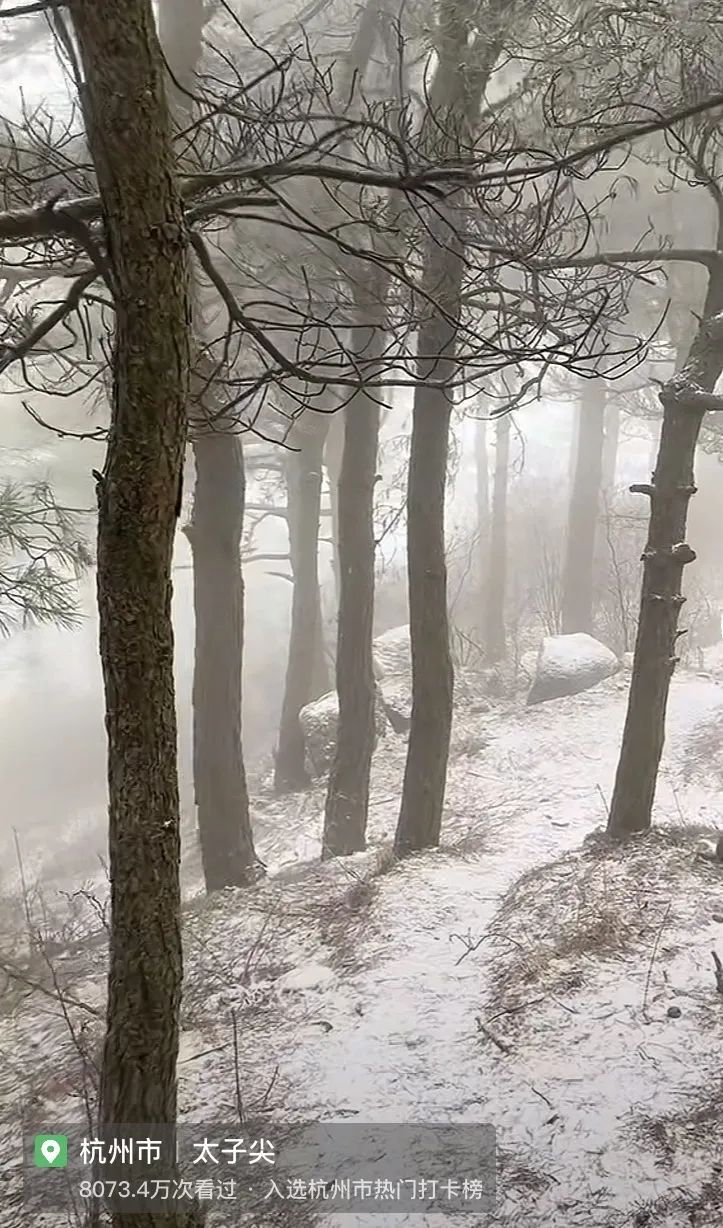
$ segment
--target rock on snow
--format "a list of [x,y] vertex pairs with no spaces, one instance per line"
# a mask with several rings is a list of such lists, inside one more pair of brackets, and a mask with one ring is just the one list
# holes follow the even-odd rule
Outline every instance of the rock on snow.
[[[407,624],[390,629],[374,639],[373,647],[374,671],[381,688],[377,695],[376,718],[377,740],[385,734],[388,720],[395,732],[403,733],[408,730],[411,714],[411,661],[410,630]],[[338,699],[335,691],[326,694],[302,709],[300,716],[306,747],[308,766],[313,776],[323,775],[331,766],[335,750],[338,715]]]
[[[320,776],[330,769],[335,752],[338,717],[338,697],[335,690],[322,696],[302,709],[299,716],[304,736],[308,768],[313,776]],[[377,740],[384,735],[386,727],[386,718],[381,705],[377,703],[375,710]]]
[[579,693],[588,689],[619,670],[619,662],[612,651],[588,634],[577,633],[545,638],[539,652],[536,675],[527,698],[528,705]]
[[411,676],[411,654],[410,631],[409,624],[392,628],[375,638],[373,645],[373,654],[376,674],[378,679],[383,679],[390,675],[404,675]]

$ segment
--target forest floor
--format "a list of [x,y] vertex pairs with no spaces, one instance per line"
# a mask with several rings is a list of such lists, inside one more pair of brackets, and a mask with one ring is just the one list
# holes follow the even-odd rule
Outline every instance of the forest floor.
[[[289,1206],[285,1223],[513,1225],[517,1228],[711,1228],[723,1218],[723,1073],[720,1062],[723,1004],[711,951],[723,951],[723,869],[705,855],[718,828],[723,777],[723,690],[715,680],[681,672],[671,690],[667,742],[652,832],[616,849],[602,835],[625,709],[627,678],[617,677],[579,696],[525,709],[520,703],[481,714],[463,706],[456,714],[442,847],[396,864],[390,853],[404,762],[404,743],[390,734],[375,756],[369,851],[344,861],[317,862],[324,785],[291,800],[259,796],[260,853],[270,872],[255,890],[203,899],[189,861],[184,927],[186,962],[180,1061],[180,1110],[184,1120],[201,1124],[264,1115],[271,1137],[276,1122],[491,1123],[498,1133],[497,1211],[490,1215],[341,1216]],[[83,1120],[101,1035],[105,961],[104,944],[65,936],[50,953],[31,962],[12,954],[28,985],[11,976],[0,992],[0,1147],[17,1156],[20,1111],[54,1122]],[[24,1226],[18,1165],[0,1172],[1,1228]],[[78,931],[78,899],[65,901]],[[46,898],[49,916],[59,916],[61,905]]]

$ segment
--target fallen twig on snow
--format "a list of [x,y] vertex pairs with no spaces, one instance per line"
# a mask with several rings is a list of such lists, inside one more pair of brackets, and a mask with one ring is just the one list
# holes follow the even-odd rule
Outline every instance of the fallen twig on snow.
[[461,935],[453,932],[450,936],[450,940],[457,940],[465,946],[465,950],[463,952],[455,962],[456,967],[471,953],[477,950],[488,935],[484,934],[478,939],[473,941],[470,934],[466,935]]
[[513,1048],[499,1037],[477,1016],[476,1021],[478,1031],[492,1041],[505,1055],[509,1055],[513,1052]]
[[716,988],[718,993],[723,994],[723,964],[720,959],[715,950],[713,950],[712,955],[715,967]]
[[664,928],[671,910],[672,902],[669,901],[657,932],[648,968],[644,992],[642,1007],[642,1012],[646,1022],[650,1022],[647,1013],[647,1005],[648,995],[654,963],[662,934]]

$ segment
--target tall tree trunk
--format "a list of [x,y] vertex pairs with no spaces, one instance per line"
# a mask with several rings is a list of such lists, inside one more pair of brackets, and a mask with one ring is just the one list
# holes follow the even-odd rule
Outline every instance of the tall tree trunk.
[[479,617],[478,624],[481,640],[484,640],[485,626],[484,614],[488,581],[490,525],[489,490],[489,461],[487,443],[487,422],[482,417],[476,421],[475,428],[476,507],[477,511],[477,532],[478,542],[477,546],[479,587],[478,603]]
[[[180,836],[171,607],[171,566],[185,441],[189,377],[190,319],[185,234],[163,83],[163,63],[150,0],[126,0],[122,6],[93,0],[68,0],[84,76],[83,96],[89,141],[103,205],[116,324],[111,422],[104,475],[97,488],[99,508],[97,586],[108,745],[109,841],[111,920],[107,1029],[103,1056],[101,1122],[175,1124],[177,1107],[176,1069],[182,976],[179,869]],[[179,1217],[160,1213],[114,1215],[115,1228],[169,1228]]]
[[[615,837],[649,829],[665,732],[665,720],[670,683],[675,666],[679,613],[683,603],[682,580],[684,567],[696,557],[685,540],[689,499],[695,491],[694,476],[695,450],[706,407],[715,407],[715,399],[704,395],[712,393],[723,369],[723,276],[717,264],[710,271],[705,306],[686,364],[661,392],[663,418],[658,457],[651,484],[632,488],[649,496],[651,506],[648,539],[643,556],[643,578],[639,618],[627,712],[607,830]],[[723,229],[718,232],[718,250],[723,250]]]
[[570,446],[568,458],[568,480],[571,494],[574,483],[577,464],[577,460],[579,452],[579,442],[580,422],[581,418],[579,401],[574,406],[571,423]]
[[608,395],[605,414],[604,438],[602,464],[602,480],[603,490],[609,493],[613,492],[615,487],[620,434],[620,409],[616,400]]
[[[328,438],[341,437],[341,467],[336,491],[332,493],[332,509],[336,498],[338,565],[336,569],[338,600],[336,681],[339,709],[335,753],[328,784],[321,858],[350,854],[365,848],[371,765],[376,738],[375,707],[380,696],[374,674],[373,649],[375,566],[374,502],[381,409],[376,394],[360,389],[354,394],[343,412],[332,420]],[[347,283],[354,303],[354,326],[350,330],[349,347],[361,369],[372,379],[383,351],[389,278],[381,269],[373,276],[368,265],[361,281],[350,269]],[[377,38],[388,20],[388,0],[365,0],[347,57],[340,90],[345,101],[353,97],[356,85],[363,88]]]
[[505,621],[507,558],[507,502],[511,420],[506,414],[498,419],[496,426],[496,442],[495,465],[490,536],[484,645],[486,662],[495,664],[505,659],[506,653],[506,632]]
[[299,717],[300,710],[328,689],[328,679],[322,673],[322,624],[319,585],[318,552],[324,442],[328,420],[310,413],[303,417],[289,443],[300,451],[290,453],[287,459],[288,519],[290,556],[293,579],[293,592],[287,668],[275,764],[275,789],[280,792],[299,790],[308,786],[309,778],[306,770],[304,737]]
[[569,508],[566,553],[563,575],[562,610],[562,634],[582,632],[593,634],[593,607],[595,540],[602,482],[606,403],[606,386],[603,379],[584,380],[582,385],[579,419],[577,455]]
[[[453,710],[453,667],[449,643],[444,517],[451,395],[441,388],[420,383],[415,390],[407,501],[407,551],[412,669],[412,713],[400,814],[395,837],[395,851],[398,856],[439,844]],[[445,318],[433,318],[420,329],[419,352],[441,356],[428,375],[436,379],[451,379],[455,332]],[[444,261],[447,304],[455,287],[461,287],[462,259],[449,242]]]
[[329,489],[332,550],[332,563],[337,609],[340,601],[339,520],[339,486],[343,457],[346,414],[345,409],[341,409],[331,417],[325,443],[324,458]]
[[[336,683],[339,705],[336,749],[329,780],[325,811],[322,858],[349,854],[366,848],[370,769],[375,741],[375,683],[372,646],[373,642],[375,557],[374,507],[380,410],[377,400],[360,389],[345,409],[344,441],[338,500],[340,593],[336,663]],[[367,331],[357,329],[354,342],[360,362],[380,356],[384,340],[376,324]],[[369,318],[369,308],[359,314]]]
[[[444,522],[445,493],[452,393],[448,386],[454,379],[456,338],[461,315],[461,295],[465,265],[459,221],[454,205],[440,206],[431,225],[440,230],[429,242],[423,285],[423,301],[434,306],[418,328],[419,382],[415,388],[407,495],[407,552],[412,670],[412,712],[400,813],[393,846],[398,856],[439,843],[453,711],[453,668],[449,643]],[[501,2],[487,6],[485,28],[471,48],[468,31],[474,22],[475,5],[457,0],[444,0],[439,10],[436,41],[437,65],[430,91],[427,119],[421,138],[427,154],[438,160],[458,158],[479,113],[481,97],[501,50],[500,28],[508,10]]]
[[[231,424],[220,419],[213,401],[214,362],[196,357],[193,403],[189,404],[195,477],[192,520],[186,531],[192,552],[195,635],[192,703],[194,792],[206,890],[210,892],[230,886],[242,886],[257,876],[242,744],[242,692],[244,620],[244,590],[241,551],[245,498],[243,447]],[[182,127],[191,121],[194,76],[201,58],[203,32],[208,13],[202,0],[162,0],[159,9],[159,35],[172,76],[168,90]],[[198,336],[204,323],[198,285],[194,282]],[[214,412],[214,428],[209,430],[209,406]]]
[[195,794],[205,885],[209,892],[229,886],[241,886],[255,878],[257,865],[249,815],[249,802],[242,748],[242,650],[244,635],[244,587],[240,559],[245,487],[241,440],[229,434],[208,434],[194,439],[195,485],[192,519],[186,531],[192,548],[195,629],[193,693]]

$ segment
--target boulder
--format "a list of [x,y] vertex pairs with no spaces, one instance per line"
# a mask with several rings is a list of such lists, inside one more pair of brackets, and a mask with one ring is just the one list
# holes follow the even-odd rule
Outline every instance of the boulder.
[[410,631],[409,624],[390,629],[374,639],[373,646],[373,654],[376,676],[380,680],[390,675],[406,675],[411,678],[411,654]]
[[406,734],[409,730],[411,723],[412,697],[411,682],[411,674],[386,675],[378,685],[382,705],[388,721],[395,733],[400,734]]
[[[303,708],[299,715],[305,742],[307,769],[312,776],[317,777],[322,775],[330,769],[335,752],[338,717],[338,699],[336,691],[327,693]],[[375,721],[377,742],[384,734],[387,724],[383,708],[378,702],[375,711]]]
[[373,647],[374,670],[379,685],[380,701],[392,729],[399,734],[406,734],[410,728],[412,700],[410,627],[406,624],[392,628],[374,639]]
[[591,636],[584,633],[545,637],[539,652],[536,675],[527,698],[528,706],[585,691],[619,670],[619,661],[612,651]]
[[521,656],[519,662],[520,672],[524,674],[530,684],[536,676],[539,657],[539,649],[526,651]]

